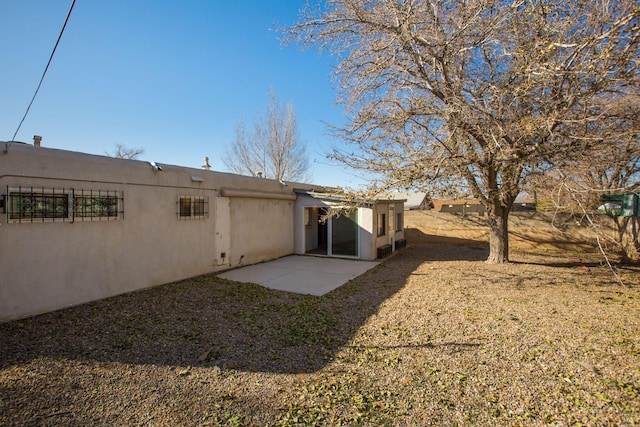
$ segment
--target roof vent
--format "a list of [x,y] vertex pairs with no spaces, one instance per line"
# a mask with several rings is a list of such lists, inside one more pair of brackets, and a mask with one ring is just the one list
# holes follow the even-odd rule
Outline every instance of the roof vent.
[[41,146],[42,136],[34,135],[33,138],[33,143],[34,147],[39,147]]
[[210,170],[211,169],[211,165],[209,163],[209,159],[210,158],[206,157],[204,158],[205,162],[202,166],[202,169],[206,170]]

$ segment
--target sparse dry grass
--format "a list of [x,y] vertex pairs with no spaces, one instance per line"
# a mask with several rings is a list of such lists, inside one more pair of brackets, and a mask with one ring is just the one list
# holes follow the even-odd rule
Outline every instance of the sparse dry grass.
[[487,245],[474,241],[435,237],[415,229],[407,231],[410,246],[373,270],[323,297],[295,295],[227,281],[208,275],[36,317],[0,325],[0,425],[161,425],[288,426],[331,425],[405,426],[422,425],[640,425],[640,267],[623,267],[619,271],[628,286],[618,285],[592,254],[543,249],[514,250],[511,265],[486,265]]

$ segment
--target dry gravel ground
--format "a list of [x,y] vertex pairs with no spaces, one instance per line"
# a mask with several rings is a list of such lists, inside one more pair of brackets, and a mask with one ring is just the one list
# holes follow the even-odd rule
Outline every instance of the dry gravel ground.
[[406,231],[410,246],[347,285],[321,297],[296,295],[222,280],[209,275],[0,325],[0,426],[93,425],[353,426],[490,425],[502,426],[573,425],[640,425],[640,266],[625,266],[618,269],[627,286],[618,285],[593,253],[524,247],[512,251],[513,264],[497,266],[484,264],[488,246],[480,241],[434,236],[423,225]]

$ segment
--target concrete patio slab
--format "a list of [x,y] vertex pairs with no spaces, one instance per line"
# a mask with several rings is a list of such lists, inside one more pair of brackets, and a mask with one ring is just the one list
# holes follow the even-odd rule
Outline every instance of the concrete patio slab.
[[243,267],[220,274],[219,277],[230,280],[249,283],[256,283],[271,289],[318,296],[323,295],[341,286],[350,280],[364,273],[380,263],[376,262],[293,255],[264,263]]

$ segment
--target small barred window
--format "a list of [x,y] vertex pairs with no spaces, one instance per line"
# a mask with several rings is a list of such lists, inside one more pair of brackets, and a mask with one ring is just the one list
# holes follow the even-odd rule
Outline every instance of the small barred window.
[[203,219],[208,217],[208,200],[206,197],[198,196],[180,196],[178,202],[178,215],[179,219]]

